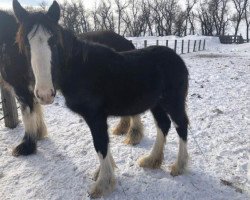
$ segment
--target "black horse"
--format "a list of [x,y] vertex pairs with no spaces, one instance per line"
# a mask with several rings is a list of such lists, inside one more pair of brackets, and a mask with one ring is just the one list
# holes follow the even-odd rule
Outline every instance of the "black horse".
[[[154,168],[160,167],[162,163],[165,138],[170,128],[171,120],[174,122],[177,132],[180,138],[178,158],[171,170],[171,175],[177,175],[182,173],[187,163],[188,158],[187,147],[187,133],[188,119],[185,109],[185,104],[188,87],[188,70],[182,59],[172,50],[166,47],[155,46],[142,49],[118,53],[107,47],[85,41],[80,41],[73,35],[59,26],[60,10],[59,4],[55,0],[46,14],[40,13],[29,13],[15,0],[13,4],[14,12],[20,24],[17,39],[20,50],[25,53],[31,70],[34,74],[35,82],[34,93],[41,104],[49,104],[53,102],[55,91],[60,89],[65,98],[67,107],[82,116],[87,123],[93,136],[94,146],[100,161],[100,167],[95,176],[96,182],[90,192],[91,197],[99,197],[112,191],[115,185],[114,168],[115,164],[109,149],[109,142],[107,120],[107,116],[120,116],[135,115],[150,109],[154,117],[157,128],[157,138],[151,153],[140,160],[139,165],[143,167]],[[22,150],[36,143],[32,134],[26,136],[22,144]]]
[[[33,72],[29,68],[24,54],[20,52],[17,45],[15,42],[16,33],[18,29],[18,25],[14,16],[8,12],[0,10],[0,70],[5,84],[10,90],[14,92],[21,105],[22,116],[26,134],[32,134],[37,136],[37,139],[41,139],[47,135],[47,129],[43,119],[41,107],[37,102],[35,95],[33,94],[34,80]],[[79,38],[106,45],[118,51],[126,51],[135,49],[134,45],[123,37],[111,31],[99,31],[84,33]],[[113,132],[115,135],[128,133],[125,143],[134,145],[139,143],[143,136],[142,125],[139,115],[131,117],[122,117],[119,123]],[[22,155],[27,155],[33,153],[35,149],[34,146],[27,151],[22,152]],[[13,155],[18,156],[20,152],[18,148],[13,150]]]

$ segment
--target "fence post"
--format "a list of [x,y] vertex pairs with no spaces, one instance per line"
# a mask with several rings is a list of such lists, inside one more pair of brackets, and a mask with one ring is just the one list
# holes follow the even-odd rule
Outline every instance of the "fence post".
[[5,126],[9,128],[15,128],[18,124],[18,115],[16,103],[15,98],[11,92],[10,92],[1,85],[1,89],[2,105],[4,118]]
[[184,45],[184,40],[182,40],[182,45],[181,52],[183,55]]
[[205,50],[205,45],[206,41],[205,43],[206,40],[204,38],[203,46],[203,50]]
[[196,44],[196,39],[194,42],[193,52],[195,52]]
[[175,40],[174,50],[176,53],[177,47],[177,40]]
[[168,47],[168,40],[166,40],[166,47]]
[[201,40],[199,40],[199,52],[200,50],[201,44]]
[[188,40],[188,51],[187,51],[189,54],[190,50],[190,40]]
[[156,40],[156,44],[158,47],[159,43],[159,40]]
[[144,40],[144,48],[148,47],[147,46],[147,40]]

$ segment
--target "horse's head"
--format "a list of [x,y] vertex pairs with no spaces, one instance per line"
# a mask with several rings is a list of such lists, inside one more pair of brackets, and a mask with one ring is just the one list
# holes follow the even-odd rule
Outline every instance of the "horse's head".
[[42,104],[49,104],[53,103],[56,92],[55,83],[55,77],[54,72],[56,67],[59,63],[59,58],[58,54],[61,44],[61,39],[58,22],[60,17],[60,8],[57,2],[55,0],[50,7],[47,13],[43,13],[39,12],[31,13],[27,12],[19,3],[17,0],[13,0],[13,7],[15,15],[19,23],[19,30],[16,39],[20,49],[25,55],[27,59],[35,78],[35,82],[34,93],[38,100]]

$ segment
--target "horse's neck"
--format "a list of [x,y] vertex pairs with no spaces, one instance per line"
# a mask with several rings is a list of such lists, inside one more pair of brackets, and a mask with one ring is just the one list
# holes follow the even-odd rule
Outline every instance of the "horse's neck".
[[87,44],[83,41],[81,41],[76,38],[71,32],[67,31],[65,31],[64,34],[64,56],[65,58],[63,59],[66,59],[65,62],[68,66],[72,65],[75,59],[79,59],[84,60],[84,46]]

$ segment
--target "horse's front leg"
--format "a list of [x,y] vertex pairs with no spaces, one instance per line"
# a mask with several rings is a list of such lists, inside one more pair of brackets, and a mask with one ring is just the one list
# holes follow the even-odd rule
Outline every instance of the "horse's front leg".
[[35,102],[34,98],[33,101],[31,105],[30,105],[20,102],[21,106],[21,108],[22,118],[25,130],[25,134],[23,138],[21,143],[16,147],[14,149],[12,153],[15,156],[25,155],[29,155],[34,153],[36,152],[36,148],[37,140],[41,139],[47,136],[47,129],[43,119],[43,115],[41,105]]
[[97,152],[100,163],[99,173],[96,174],[96,181],[92,188],[91,187],[90,194],[91,198],[98,198],[102,196],[112,192],[114,190],[116,181],[115,182],[114,169],[114,164],[112,156],[109,149],[109,139],[107,129],[107,117],[106,117],[101,114],[94,114],[96,115],[91,114],[91,116],[85,116],[85,119],[91,131],[96,152]]

